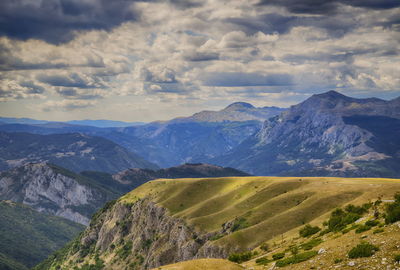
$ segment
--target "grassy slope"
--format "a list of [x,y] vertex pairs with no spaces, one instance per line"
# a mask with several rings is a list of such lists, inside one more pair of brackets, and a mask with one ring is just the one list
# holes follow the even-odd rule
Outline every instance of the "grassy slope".
[[0,201],[0,269],[12,269],[14,270],[25,269],[20,266],[31,267],[47,257],[51,253],[60,248],[67,242],[74,238],[78,233],[84,229],[84,226],[62,218],[42,214],[26,206],[6,201]]
[[371,200],[376,200],[380,195],[383,199],[391,198],[396,191],[400,190],[400,179],[371,179],[365,178],[359,179],[347,178],[273,177],[238,177],[233,178],[179,179],[161,179],[149,182],[122,197],[122,201],[134,201],[138,198],[149,196],[160,205],[167,208],[172,215],[182,218],[190,225],[194,226],[199,230],[207,232],[219,231],[224,223],[242,217],[246,219],[244,228],[215,241],[216,244],[223,245],[237,246],[243,249],[253,248],[264,241],[280,235],[312,221],[317,222],[325,219],[330,211],[335,207],[349,203],[359,204]]
[[239,270],[244,269],[243,267],[234,263],[221,259],[197,259],[199,260],[194,260],[177,263],[156,268],[152,269],[154,270],[203,270],[207,269],[220,270]]

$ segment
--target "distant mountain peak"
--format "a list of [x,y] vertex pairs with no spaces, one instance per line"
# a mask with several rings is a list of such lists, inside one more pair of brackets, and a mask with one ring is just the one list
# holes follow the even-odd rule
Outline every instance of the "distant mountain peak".
[[251,109],[255,108],[252,104],[244,102],[237,102],[233,103],[227,106],[224,110],[234,110],[247,109]]
[[333,90],[332,90],[319,94],[314,94],[313,97],[323,98],[336,99],[347,99],[351,98],[338,92]]

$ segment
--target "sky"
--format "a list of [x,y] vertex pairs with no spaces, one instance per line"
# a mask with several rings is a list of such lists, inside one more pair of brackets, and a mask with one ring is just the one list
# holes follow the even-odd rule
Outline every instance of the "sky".
[[239,101],[249,102],[256,106],[274,106],[287,107],[302,101],[313,94],[334,90],[355,97],[375,97],[390,99],[400,96],[400,0],[200,0],[171,0],[167,1],[149,0],[7,0],[0,2],[0,116],[15,117],[27,117],[46,120],[103,119],[130,121],[166,120],[179,116],[186,116],[202,110],[219,110],[231,103]]

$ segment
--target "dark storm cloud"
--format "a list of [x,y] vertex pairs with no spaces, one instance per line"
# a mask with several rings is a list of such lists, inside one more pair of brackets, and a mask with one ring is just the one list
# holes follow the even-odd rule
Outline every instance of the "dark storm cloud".
[[32,81],[24,81],[19,83],[20,85],[21,86],[27,88],[27,94],[40,94],[44,93],[45,89],[43,87],[36,84]]
[[261,0],[259,4],[264,5],[273,5],[280,6],[284,7],[291,12],[301,14],[329,14],[334,13],[337,11],[339,4],[349,5],[349,6],[365,8],[372,9],[388,9],[398,7],[400,6],[400,1],[396,0],[333,0],[329,1],[325,0]]
[[292,85],[293,81],[292,77],[288,74],[272,74],[264,75],[256,73],[227,72],[217,72],[206,74],[202,79],[204,86],[229,87],[234,87],[257,86],[285,86]]
[[249,18],[230,18],[225,21],[237,25],[243,31],[250,35],[260,31],[266,34],[274,34],[272,33],[286,34],[294,27],[300,26],[321,28],[326,30],[331,37],[340,37],[359,26],[357,22],[350,17],[338,19],[332,16],[326,16],[308,17],[292,15],[286,16],[269,12],[268,14],[264,14],[257,17]]
[[102,88],[106,87],[97,79],[95,81],[96,77],[91,77],[91,78],[90,82],[88,79],[84,78],[78,74],[74,73],[71,74],[65,75],[39,75],[37,78],[40,82],[48,84],[52,86],[65,87],[88,88]]
[[94,1],[66,0],[44,0],[40,1],[20,0],[13,0],[11,1],[0,1],[0,35],[11,37],[17,39],[25,40],[31,38],[41,39],[51,43],[57,44],[68,41],[72,39],[74,30],[86,30],[101,29],[108,30],[126,21],[135,20],[137,16],[130,7],[134,0],[104,0]]

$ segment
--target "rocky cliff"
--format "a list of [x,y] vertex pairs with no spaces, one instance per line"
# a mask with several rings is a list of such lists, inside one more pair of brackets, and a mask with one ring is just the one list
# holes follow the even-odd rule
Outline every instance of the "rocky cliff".
[[61,254],[39,265],[36,269],[70,269],[75,266],[91,265],[93,262],[102,264],[105,269],[126,269],[127,265],[131,269],[149,269],[163,265],[195,258],[212,257],[216,258],[227,257],[228,253],[227,249],[212,244],[210,240],[214,234],[201,234],[192,227],[187,225],[184,220],[170,216],[165,208],[158,206],[148,198],[144,198],[132,203],[121,201],[110,203],[94,216],[87,230]]
[[0,173],[0,199],[10,200],[28,205],[41,212],[63,217],[82,224],[88,224],[92,214],[109,200],[118,196],[118,195],[107,190],[89,179],[73,173],[57,166],[44,163],[39,163],[35,164],[29,164],[4,172]]

